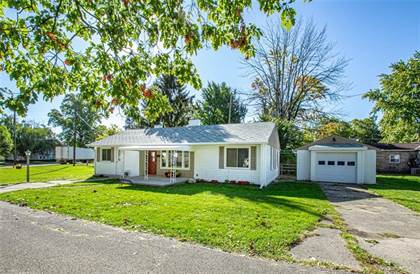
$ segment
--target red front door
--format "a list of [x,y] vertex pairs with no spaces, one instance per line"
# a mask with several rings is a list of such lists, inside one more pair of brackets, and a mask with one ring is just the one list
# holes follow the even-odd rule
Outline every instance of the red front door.
[[148,174],[151,175],[156,175],[156,153],[157,155],[156,151],[149,151],[148,154]]

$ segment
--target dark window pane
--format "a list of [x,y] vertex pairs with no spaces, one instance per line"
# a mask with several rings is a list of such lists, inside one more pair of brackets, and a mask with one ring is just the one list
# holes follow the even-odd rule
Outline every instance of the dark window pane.
[[176,167],[178,168],[182,168],[182,151],[176,151],[176,154],[174,155],[177,155],[176,162]]
[[325,165],[325,161],[318,161],[318,165]]
[[189,163],[190,159],[189,157],[189,153],[188,151],[184,151],[184,168],[189,168]]
[[328,161],[328,165],[335,165],[335,161]]
[[246,147],[246,149],[238,149],[238,167],[249,167],[249,151]]
[[229,167],[237,167],[238,165],[238,151],[239,150],[235,149],[228,148],[227,151],[227,162],[226,166]]
[[343,161],[337,161],[337,165],[342,166],[346,165],[345,164],[345,162]]
[[111,159],[111,149],[103,149],[102,152],[102,161],[110,161]]
[[347,164],[349,166],[355,166],[355,162],[353,161],[348,161]]
[[166,151],[162,151],[161,154],[161,164],[162,168],[168,167],[167,166],[167,153]]

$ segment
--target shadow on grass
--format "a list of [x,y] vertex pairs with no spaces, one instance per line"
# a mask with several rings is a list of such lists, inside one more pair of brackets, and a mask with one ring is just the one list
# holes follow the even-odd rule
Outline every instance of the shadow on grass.
[[392,176],[386,175],[388,176],[378,176],[376,185],[369,185],[368,188],[371,189],[395,190],[402,190],[419,191],[420,193],[420,177],[416,176],[410,176],[406,175],[402,176]]
[[286,198],[300,198],[322,200],[327,200],[322,192],[316,184],[302,183],[286,183],[274,184],[262,189],[257,186],[250,186],[227,184],[213,183],[196,183],[194,184],[183,184],[161,187],[138,185],[119,185],[116,189],[134,191],[141,191],[166,194],[175,195],[182,195],[191,196],[203,193],[209,193],[216,196],[222,195],[231,199],[242,199],[258,203],[261,206],[266,206],[287,207],[292,209],[299,210],[318,217],[324,216],[326,212],[321,212],[311,208],[314,204],[297,201]]
[[56,169],[51,169],[46,171],[38,172],[31,172],[31,175],[36,175],[47,174],[55,172],[69,168],[68,166],[63,166],[65,167],[61,167]]

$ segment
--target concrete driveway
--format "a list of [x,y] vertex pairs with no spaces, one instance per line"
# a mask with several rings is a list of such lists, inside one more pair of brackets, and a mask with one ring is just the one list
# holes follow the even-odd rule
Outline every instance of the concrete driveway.
[[352,234],[358,239],[360,246],[372,254],[383,259],[397,263],[404,269],[413,273],[420,273],[420,215],[410,210],[391,201],[371,193],[357,185],[330,184],[326,183],[321,185],[327,197],[341,215],[348,226]]
[[254,258],[220,251],[200,246],[180,242],[175,240],[143,233],[129,232],[116,228],[91,222],[84,221],[45,212],[37,211],[3,202],[0,202],[0,273],[97,273],[266,273],[328,273],[332,272],[323,269]]

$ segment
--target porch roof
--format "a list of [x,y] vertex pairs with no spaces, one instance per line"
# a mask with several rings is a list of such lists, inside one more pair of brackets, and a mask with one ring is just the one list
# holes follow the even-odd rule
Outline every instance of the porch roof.
[[149,146],[124,146],[117,148],[120,150],[140,150],[138,151],[145,150],[175,150],[190,151],[192,150],[190,146],[186,145],[153,145]]

